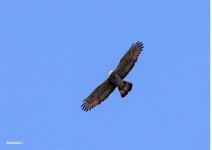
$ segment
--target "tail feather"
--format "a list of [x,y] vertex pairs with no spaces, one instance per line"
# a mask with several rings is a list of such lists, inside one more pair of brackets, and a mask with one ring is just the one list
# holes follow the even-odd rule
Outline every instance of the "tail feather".
[[125,81],[124,82],[124,86],[121,90],[119,87],[119,91],[120,93],[122,98],[126,96],[128,93],[129,92],[131,91],[133,84],[129,82]]

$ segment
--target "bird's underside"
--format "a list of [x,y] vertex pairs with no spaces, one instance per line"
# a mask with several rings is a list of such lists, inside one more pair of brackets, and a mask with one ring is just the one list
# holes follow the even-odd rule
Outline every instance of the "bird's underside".
[[82,110],[87,111],[91,110],[94,107],[98,105],[102,102],[113,92],[116,87],[118,87],[121,97],[125,97],[132,88],[133,84],[129,82],[123,80],[131,70],[134,66],[138,58],[140,53],[143,49],[143,44],[140,42],[136,42],[135,44],[133,43],[132,45],[125,55],[123,56],[115,70],[111,73],[109,77],[100,85],[84,100],[82,106],[81,104]]

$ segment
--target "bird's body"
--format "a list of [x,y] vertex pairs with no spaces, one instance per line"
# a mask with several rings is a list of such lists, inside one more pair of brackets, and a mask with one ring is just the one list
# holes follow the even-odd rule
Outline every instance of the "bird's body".
[[128,81],[123,81],[119,75],[116,71],[114,71],[110,74],[109,79],[109,80],[114,86],[118,87],[119,90],[122,98],[125,97],[132,88],[132,83],[126,82]]
[[94,107],[99,104],[103,101],[113,92],[116,87],[118,87],[120,93],[122,98],[125,97],[132,88],[133,84],[129,82],[123,80],[126,76],[131,70],[134,66],[139,56],[139,55],[143,48],[143,44],[140,42],[135,43],[137,44],[132,44],[132,45],[125,55],[123,56],[115,70],[110,72],[109,75],[109,77],[100,85],[84,100],[82,105],[81,106],[84,111],[88,111],[92,109]]
[[118,72],[114,71],[110,74],[109,79],[115,86],[116,86],[121,89],[124,87],[124,82],[123,81],[117,73]]

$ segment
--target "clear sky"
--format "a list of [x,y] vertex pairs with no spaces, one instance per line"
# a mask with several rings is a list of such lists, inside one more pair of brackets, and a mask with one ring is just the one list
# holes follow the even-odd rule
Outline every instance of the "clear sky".
[[[23,0],[0,0],[0,7],[0,104],[0,149],[47,150],[157,150],[209,150],[209,0],[164,0],[160,1],[152,0],[109,0],[105,1],[89,0],[33,0],[29,1]],[[142,41],[144,45],[144,50],[134,68],[125,79],[134,84],[132,91],[122,100],[117,89],[111,94],[107,100],[90,112],[85,112],[81,110],[80,106],[85,98],[100,84],[107,78],[109,71],[114,69],[121,58],[131,45],[135,41]],[[7,145],[5,141],[22,141],[23,145]]]

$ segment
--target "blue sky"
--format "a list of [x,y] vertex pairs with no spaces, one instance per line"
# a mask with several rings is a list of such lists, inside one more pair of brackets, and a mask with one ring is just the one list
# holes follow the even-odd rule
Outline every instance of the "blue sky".
[[[0,98],[1,102],[0,109],[0,149],[45,150],[43,149],[60,150],[115,150],[119,149],[128,150],[185,150],[204,150],[209,149],[209,1],[201,0],[170,0],[157,1],[151,0],[110,0],[106,1],[66,0],[57,1],[43,0],[30,1],[18,0],[0,0],[0,70]],[[134,68],[125,79],[134,84],[132,90],[123,101],[116,89],[106,101],[88,113],[84,112],[79,108],[83,100],[100,84],[107,78],[109,71],[114,69],[123,55],[128,49],[132,43],[140,40],[144,43],[144,50]],[[5,141],[15,141],[23,141],[23,145],[7,145]]]

